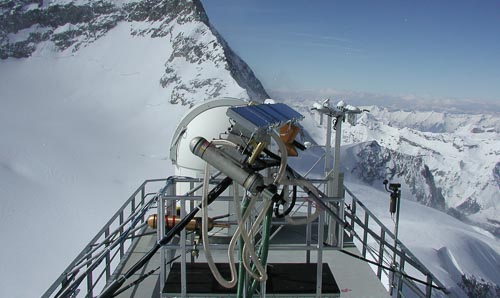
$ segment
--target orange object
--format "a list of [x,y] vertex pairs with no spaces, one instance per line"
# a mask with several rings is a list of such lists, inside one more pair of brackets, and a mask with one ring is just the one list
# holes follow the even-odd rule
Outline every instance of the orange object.
[[287,155],[290,156],[298,156],[298,153],[293,143],[296,137],[300,130],[301,129],[297,126],[290,124],[289,125],[285,125],[280,128],[280,137],[281,139],[284,143],[287,149]]

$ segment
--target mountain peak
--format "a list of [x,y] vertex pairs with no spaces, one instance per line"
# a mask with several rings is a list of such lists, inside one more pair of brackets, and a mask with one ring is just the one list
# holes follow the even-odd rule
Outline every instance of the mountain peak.
[[150,25],[142,31],[136,31],[132,33],[149,33],[151,37],[162,37],[170,33],[174,19],[178,24],[185,24],[191,22],[201,22],[208,26],[208,18],[199,0],[184,1],[178,0],[170,0],[156,1],[152,0],[138,1],[112,1],[104,0],[92,1],[78,0],[68,1],[64,0],[46,1],[23,0],[21,1],[5,0],[0,3],[0,56],[3,60],[9,57],[20,58],[30,57],[39,44],[46,41],[52,41],[58,50],[64,50],[72,46],[75,52],[83,44],[92,42],[103,36],[121,21],[134,22],[146,22]]
[[103,37],[120,24],[129,25],[131,38],[162,38],[171,45],[171,53],[158,62],[165,65],[165,73],[159,78],[159,83],[170,95],[169,101],[174,104],[192,105],[206,99],[222,96],[231,96],[244,99],[263,100],[269,97],[260,82],[245,62],[234,53],[226,42],[210,24],[204,8],[199,0],[177,0],[113,1],[105,0],[93,1],[79,0],[69,1],[65,0],[43,1],[24,0],[20,1],[6,0],[0,2],[0,58],[27,58],[51,48],[54,53],[64,53],[73,55],[83,48],[91,45]]

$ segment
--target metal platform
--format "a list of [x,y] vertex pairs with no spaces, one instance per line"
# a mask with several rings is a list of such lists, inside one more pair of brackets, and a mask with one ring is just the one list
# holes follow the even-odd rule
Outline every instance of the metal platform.
[[[324,293],[323,297],[382,297],[388,297],[389,295],[385,287],[381,284],[376,275],[367,263],[353,258],[338,251],[331,251],[324,255],[324,261],[328,266],[332,278],[337,285],[339,293]],[[160,290],[159,273],[153,274],[137,285],[130,288],[116,297],[120,298],[135,297],[160,297]],[[125,270],[133,264],[156,242],[156,235],[150,235],[141,238],[128,254],[127,260],[124,266]],[[306,256],[305,252],[289,251],[285,255],[281,252],[271,252],[269,258],[271,262],[286,262],[290,260],[303,260]],[[159,252],[145,267],[142,271],[131,278],[132,281],[137,279],[140,275],[155,269],[159,260]],[[169,292],[168,287],[162,290],[167,297],[180,296],[180,290]],[[178,262],[173,264],[173,273],[176,274],[176,282],[180,281],[179,271],[180,267],[180,263]],[[362,254],[354,247],[344,248],[350,252],[360,255]],[[221,254],[217,254],[218,259],[222,260],[225,256]],[[312,283],[309,279],[309,288],[314,287],[316,283]],[[328,282],[324,281],[323,286],[328,287]],[[204,272],[210,277],[211,273]],[[201,260],[204,260],[203,256],[199,256]],[[309,292],[309,296],[316,296]],[[286,237],[286,232],[281,237]],[[190,295],[195,294],[188,291]],[[286,297],[291,297],[288,293]],[[214,295],[220,297],[220,295]]]
[[[324,254],[324,269],[327,264],[329,277],[323,280],[323,297],[389,297],[388,292],[378,279],[376,275],[367,263],[353,258],[338,251],[330,251]],[[154,273],[137,285],[132,287],[118,295],[119,298],[134,297],[160,297],[160,288],[159,273]],[[122,273],[142,257],[156,241],[156,235],[149,235],[140,238],[127,254]],[[281,252],[270,252],[269,260],[275,264],[284,264],[289,261],[305,260],[306,252],[293,251]],[[179,288],[180,282],[180,262],[175,262],[172,267],[171,273],[166,282],[177,283],[175,290],[170,290],[167,285],[162,291],[166,297],[181,297]],[[309,264],[308,272],[310,279],[306,280],[309,289],[296,297],[315,297],[315,280],[311,278],[315,276],[315,272]],[[132,277],[131,281],[138,279],[141,275],[157,268],[159,260],[159,252],[139,273]],[[296,229],[284,230],[279,238],[287,238],[287,232],[291,238],[297,238]],[[204,268],[196,273],[202,276],[212,284],[211,273]],[[274,291],[268,291],[269,297],[284,295],[290,298],[292,293],[283,293],[278,289]],[[191,292],[188,290],[188,297],[209,297],[208,293]],[[344,249],[358,255],[362,255],[354,246]],[[215,256],[217,260],[222,261],[226,256],[220,251]],[[337,292],[329,293],[331,286],[335,287],[332,282],[336,284]],[[221,297],[221,292],[210,292],[217,297]],[[200,262],[204,262],[204,256],[200,255]],[[188,272],[188,284],[190,277],[194,277]],[[233,292],[222,292],[227,295]],[[203,263],[193,263],[198,265]],[[317,265],[312,263],[312,267]]]
[[[299,295],[301,297],[316,297],[316,264],[309,263],[272,263],[267,265],[268,279],[266,283],[266,297],[291,297]],[[220,286],[212,275],[208,266],[206,263],[188,263],[187,270],[187,297],[236,297],[236,287],[228,289]],[[176,263],[172,267],[163,291],[166,296],[181,296],[181,271],[180,264]],[[340,290],[327,264],[323,264],[322,283],[322,287],[323,297],[340,297]],[[219,263],[217,266],[223,276],[229,277],[230,275],[228,263]]]
[[[399,240],[395,248],[393,234],[347,189],[348,198],[345,219],[353,229],[344,240],[353,238],[359,250],[346,240],[342,249],[328,246],[318,239],[324,239],[325,218],[321,215],[317,221],[304,226],[289,227],[278,221],[274,222],[276,235],[271,242],[268,260],[269,264],[286,263],[303,263],[316,268],[316,276],[309,274],[312,278],[307,280],[317,292],[296,294],[295,297],[306,297],[312,295],[319,297],[331,297],[339,293],[327,293],[330,283],[318,279],[326,265],[337,285],[340,292],[340,297],[389,297],[387,286],[381,283],[382,278],[387,280],[389,272],[383,265],[388,256],[395,255],[398,270],[403,273],[409,270],[421,280],[428,281],[424,285],[416,283],[402,275],[396,281],[397,296],[410,292],[416,297],[431,297],[434,292],[444,294],[439,288],[443,286],[408,249]],[[123,274],[157,243],[158,237],[155,231],[145,227],[145,217],[169,200],[180,201],[184,207],[187,200],[199,200],[197,196],[177,196],[168,191],[178,182],[188,182],[195,186],[200,183],[200,179],[172,178],[169,183],[158,192],[152,192],[150,188],[157,189],[165,184],[166,179],[160,179],[145,181],[92,240],[42,297],[65,297],[64,293],[80,293],[75,296],[96,297],[107,284]],[[205,261],[202,247],[198,259],[185,252],[192,252],[192,245],[188,245],[191,235],[186,236],[185,231],[176,240],[163,247],[152,259],[123,285],[121,289],[127,288],[116,297],[173,297],[164,291],[163,286],[170,274],[183,266],[189,268]],[[226,251],[227,243],[213,241],[213,253],[215,262],[227,262]],[[374,266],[346,254],[341,250],[373,261]],[[180,254],[181,256],[172,267],[166,263]],[[178,297],[190,297],[187,286]],[[165,268],[163,278],[161,272],[162,257]],[[286,297],[294,297],[290,293],[286,293]],[[134,281],[145,278],[135,285]],[[188,275],[184,276],[185,283]]]
[[[333,108],[325,101],[318,110],[328,116],[325,152],[304,175],[296,171],[288,163],[288,155],[296,156],[295,140],[302,115],[285,104],[259,104],[239,105],[233,100],[223,99],[202,105],[190,112],[177,129],[171,147],[177,176],[145,181],[112,217],[47,291],[43,297],[157,297],[198,297],[231,296],[245,297],[380,297],[393,296],[431,297],[436,288],[442,294],[446,289],[434,276],[397,238],[397,224],[393,235],[343,184],[340,161],[341,124],[345,118],[362,112],[340,102]],[[309,179],[308,174],[324,158],[324,166],[318,179]],[[332,126],[336,128],[333,170],[330,162]],[[218,274],[216,263],[224,276],[231,267],[231,280],[226,280]],[[205,125],[219,119],[218,126]],[[210,165],[219,171],[210,173]],[[216,138],[209,142],[205,137]]]
[[[157,237],[156,233],[150,234],[151,232],[157,232],[155,230],[148,228],[140,232],[143,234],[149,234],[145,236],[140,237],[129,250],[124,257],[123,266],[119,271],[115,272],[118,276],[124,272],[125,272],[145,255],[156,242]],[[160,283],[158,269],[156,271],[143,280],[142,282],[130,288],[116,296],[117,298],[136,297],[160,297]],[[131,283],[132,282],[139,279],[142,275],[158,268],[160,261],[160,254],[158,251],[144,267],[130,278]]]

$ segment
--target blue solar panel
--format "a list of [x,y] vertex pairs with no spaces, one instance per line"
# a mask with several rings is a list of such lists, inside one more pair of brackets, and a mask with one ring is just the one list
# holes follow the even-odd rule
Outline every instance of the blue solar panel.
[[300,114],[287,105],[282,103],[277,104],[265,104],[236,107],[232,107],[228,109],[227,114],[228,116],[238,123],[251,131],[263,129],[270,127],[280,126],[290,121],[297,121],[305,118]]

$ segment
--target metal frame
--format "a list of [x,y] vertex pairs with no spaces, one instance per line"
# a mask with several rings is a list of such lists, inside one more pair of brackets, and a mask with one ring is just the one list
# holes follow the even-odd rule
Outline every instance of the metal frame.
[[[352,231],[348,232],[352,238],[357,240],[362,247],[362,257],[374,261],[378,264],[376,268],[377,277],[381,280],[383,275],[388,276],[391,274],[395,274],[395,282],[390,286],[396,290],[396,297],[403,297],[407,290],[419,297],[431,297],[433,293],[447,294],[446,288],[418,259],[388,228],[384,226],[380,220],[347,188],[345,188],[350,198],[346,203],[345,220],[350,222]],[[417,271],[421,276],[420,280],[426,282],[425,286],[405,276],[407,271],[411,271],[413,276]],[[373,241],[378,244],[378,251],[374,252],[372,247],[368,243]],[[392,260],[394,255],[395,263],[384,265],[386,256]],[[395,272],[390,272],[382,266],[388,267],[391,266]],[[377,229],[381,232],[376,233]]]
[[[84,281],[75,286],[75,292],[85,292],[87,297],[93,297],[105,287],[105,285],[115,277],[112,273],[118,273],[123,260],[127,258],[127,251],[138,238],[126,239],[116,246],[112,248],[112,240],[120,237],[131,223],[133,219],[129,216],[132,215],[145,205],[147,199],[153,199],[153,197],[167,180],[167,178],[146,180],[142,183],[96,235],[85,247],[41,297],[57,297],[69,285],[73,282],[74,278],[83,273],[80,271],[85,271]],[[100,251],[103,257],[101,263],[91,267],[92,261],[98,260],[101,256]],[[140,223],[145,223],[146,213]]]
[[[342,246],[323,246],[324,235],[325,213],[323,210],[319,217],[319,221],[317,225],[318,233],[318,238],[315,244],[312,239],[312,229],[313,223],[306,224],[306,241],[302,244],[269,244],[269,251],[305,251],[304,263],[310,263],[311,259],[310,255],[311,251],[316,251],[316,262],[317,266],[316,275],[316,294],[301,294],[296,297],[307,297],[305,296],[320,297],[322,294],[322,275],[323,251],[334,250],[339,250]],[[173,177],[171,186],[158,194],[158,219],[163,221],[158,223],[159,239],[166,232],[160,227],[165,226],[164,218],[165,212],[160,210],[169,210],[168,206],[177,205],[181,205],[181,218],[186,205],[202,199],[199,195],[195,195],[195,190],[200,187],[195,187],[185,195],[178,195],[170,188],[175,188],[175,183],[191,183],[192,187],[195,183],[201,184],[203,180],[185,177]],[[183,230],[180,234],[180,241],[176,244],[167,244],[161,248],[160,270],[166,274],[160,276],[160,284],[165,285],[168,275],[169,269],[167,264],[173,257],[177,251],[186,252],[191,244],[187,242],[186,230]],[[161,297],[172,297],[172,295],[179,297],[199,297],[200,294],[188,294],[187,291],[186,265],[187,261],[185,255],[180,257],[181,269],[181,293],[163,293],[163,286],[160,287]],[[228,244],[211,244],[210,247],[215,250],[227,250]],[[233,201],[233,196],[221,196],[216,200],[221,201]],[[307,197],[303,196],[297,198],[297,203],[308,201]],[[328,202],[338,202],[339,198],[325,198],[324,200]],[[273,221],[272,225],[287,225],[282,221]],[[310,203],[307,207],[310,216],[311,210]],[[319,180],[315,180],[315,182],[325,183],[325,181]],[[211,183],[217,182],[217,179],[211,179]],[[193,258],[189,262],[196,262]],[[289,295],[284,295],[287,297],[294,297]],[[200,250],[204,249],[200,246]],[[272,295],[272,297],[280,295]]]
[[[146,180],[137,189],[49,288],[41,297],[57,297],[67,286],[71,284],[76,276],[83,276],[81,282],[75,286],[75,290],[90,298],[96,295],[121,272],[121,268],[128,257],[129,250],[139,238],[127,239],[113,247],[112,242],[123,235],[130,226],[133,218],[131,215],[135,214],[147,204],[147,199],[157,201],[158,218],[163,219],[167,205],[175,206],[177,202],[184,208],[189,204],[192,208],[194,200],[199,200],[199,196],[193,194],[203,180],[190,178],[175,178],[170,178]],[[430,297],[435,293],[446,294],[445,290],[434,289],[445,287],[399,240],[395,241],[393,233],[380,222],[350,190],[345,188],[349,198],[345,203],[350,203],[344,213],[344,220],[349,223],[350,231],[346,231],[358,244],[362,245],[362,257],[373,260],[378,264],[376,270],[379,279],[389,274],[388,270],[382,267],[385,255],[389,256],[396,255],[396,280],[392,286],[397,289],[396,296],[400,297],[409,291],[419,297]],[[312,224],[306,225],[306,238],[305,243],[297,245],[271,244],[269,249],[284,251],[297,250],[305,252],[305,262],[311,262],[311,251],[317,251],[317,296],[321,296],[321,276],[323,251],[340,249],[337,247],[323,246],[323,232],[324,214],[320,216],[318,227],[318,240],[315,244],[312,240]],[[164,285],[169,269],[165,262],[171,259],[176,250],[186,251],[189,240],[184,230],[180,235],[179,243],[166,245],[160,251],[162,265],[160,275]],[[175,186],[176,182],[189,182],[192,189],[186,196],[175,195]],[[426,283],[425,287],[402,275],[409,270],[414,274],[418,271]],[[182,290],[181,297],[189,297],[186,288],[185,265],[187,261],[184,256],[181,260],[181,269],[184,273]],[[212,244],[213,249],[228,249],[226,244]],[[330,203],[339,203],[339,199],[331,198],[323,198]],[[163,225],[159,224],[160,231],[159,236],[165,233]],[[221,196],[219,200],[231,200],[233,197]],[[378,244],[377,250],[372,248],[369,244],[374,242]],[[148,214],[144,214],[140,220],[143,224]],[[101,260],[97,266],[91,265],[97,259]],[[283,225],[283,222],[275,221],[274,225]],[[133,235],[141,226],[129,232]],[[311,203],[306,207],[311,214]],[[315,183],[324,183],[324,180],[316,180]],[[162,188],[166,181],[172,182]],[[190,262],[196,261],[191,257]],[[182,210],[181,216],[185,215]]]

